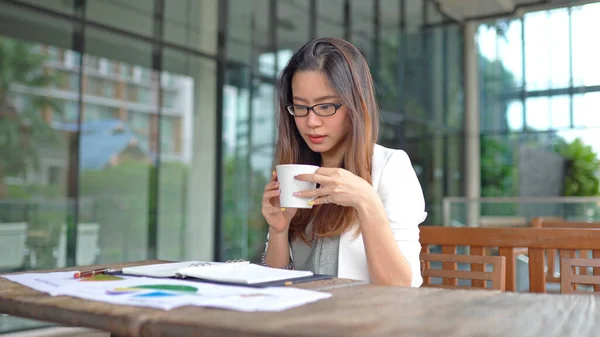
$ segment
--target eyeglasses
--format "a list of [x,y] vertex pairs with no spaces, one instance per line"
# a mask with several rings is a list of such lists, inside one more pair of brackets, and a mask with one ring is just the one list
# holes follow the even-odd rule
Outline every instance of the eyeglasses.
[[334,115],[337,111],[343,104],[341,103],[338,104],[334,103],[322,103],[311,106],[308,106],[291,104],[286,106],[287,109],[290,114],[296,117],[306,117],[311,109],[316,115],[323,117],[330,116]]

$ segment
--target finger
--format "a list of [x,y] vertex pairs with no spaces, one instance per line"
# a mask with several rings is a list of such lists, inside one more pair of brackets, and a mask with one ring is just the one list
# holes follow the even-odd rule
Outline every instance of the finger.
[[273,198],[280,195],[281,191],[277,189],[273,189],[275,190],[272,190],[265,192],[263,196],[263,200],[267,200],[268,201]]
[[276,189],[279,187],[279,183],[276,181],[272,181],[266,185],[264,190],[265,192]]
[[271,215],[284,212],[285,210],[285,208],[276,207],[269,204],[270,205],[264,205],[263,208],[263,212],[267,214],[267,215]]
[[320,205],[330,203],[332,203],[331,198],[331,196],[328,196],[327,201],[326,203],[325,201],[325,196],[321,197],[319,197],[308,202],[309,205]]
[[317,174],[299,174],[294,177],[294,179],[302,181],[304,181],[316,183],[321,185],[325,185],[328,183],[332,182],[332,179],[323,175]]
[[333,174],[338,172],[341,169],[334,167],[321,167],[315,171],[315,173],[320,175],[329,176]]
[[332,194],[333,191],[329,188],[323,187],[325,188],[319,188],[311,190],[303,190],[305,191],[294,192],[293,195],[298,197],[305,198],[315,198],[323,196]]

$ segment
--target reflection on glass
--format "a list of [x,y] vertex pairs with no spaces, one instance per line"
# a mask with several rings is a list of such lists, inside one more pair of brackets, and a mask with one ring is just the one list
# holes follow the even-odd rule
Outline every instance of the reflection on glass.
[[230,79],[223,89],[223,113],[224,117],[223,134],[223,188],[223,246],[222,253],[224,259],[246,258],[248,251],[248,240],[247,236],[249,224],[250,184],[249,180],[250,174],[250,121],[252,117],[250,110],[250,94],[248,69],[240,68],[229,68],[226,77]]
[[[156,76],[152,76],[150,81],[141,81],[141,73],[153,73],[147,66],[151,53],[149,45],[93,30],[87,32],[94,37],[94,45],[99,54],[87,54],[83,56],[84,102],[82,129],[80,141],[80,197],[87,202],[80,207],[80,217],[88,239],[96,243],[87,249],[96,249],[95,253],[83,253],[89,259],[78,264],[105,263],[145,259],[147,255],[147,237],[149,205],[149,181],[152,159],[156,150],[156,107],[149,103],[142,105],[129,99],[132,92],[156,90]],[[109,47],[114,45],[129,46],[147,51],[138,55],[133,49],[128,52],[130,57],[139,58],[139,63],[115,59],[101,53],[99,46]],[[134,70],[131,80],[120,75],[122,66]],[[144,130],[139,126],[149,126]]]

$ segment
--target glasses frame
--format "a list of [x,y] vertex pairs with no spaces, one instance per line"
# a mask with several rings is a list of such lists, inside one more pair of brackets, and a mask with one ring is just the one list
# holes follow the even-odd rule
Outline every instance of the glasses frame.
[[[304,117],[308,116],[309,112],[312,110],[315,115],[322,117],[326,117],[333,116],[339,109],[343,104],[344,103],[320,103],[310,106],[309,106],[298,104],[290,104],[286,105],[286,108],[289,114],[295,117]],[[330,114],[322,114],[317,112],[314,108],[323,105],[333,105],[335,108],[334,112]],[[295,106],[299,107],[303,107],[307,109],[306,111],[307,111],[306,115],[301,115],[301,116],[293,114],[290,110],[290,108]]]

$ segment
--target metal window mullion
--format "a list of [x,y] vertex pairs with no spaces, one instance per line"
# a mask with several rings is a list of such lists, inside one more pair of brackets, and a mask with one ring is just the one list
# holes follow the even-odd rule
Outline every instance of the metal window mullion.
[[[75,132],[69,135],[69,170],[67,208],[67,225],[66,240],[67,244],[66,251],[66,267],[77,265],[77,242],[79,217],[80,197],[79,193],[80,173],[80,147],[81,127],[83,120],[82,116],[83,106],[83,77],[85,45],[85,24],[84,24],[86,4],[86,0],[77,0],[73,2],[75,16],[79,19],[74,23],[74,30],[72,36],[72,49],[80,54],[79,61],[79,68],[78,79],[79,83],[77,103],[78,107],[77,126]],[[68,216],[72,213],[72,217]]]
[[218,3],[218,24],[217,49],[216,90],[215,129],[215,192],[214,229],[214,240],[213,253],[215,262],[222,260],[223,232],[222,224],[223,198],[223,144],[223,92],[227,59],[226,51],[228,28],[229,0],[220,0]]
[[157,259],[158,233],[158,225],[160,195],[159,197],[160,185],[161,145],[162,95],[162,83],[161,85],[163,60],[162,54],[163,50],[162,42],[163,34],[163,20],[164,16],[165,0],[155,0],[154,4],[153,21],[152,69],[157,75],[152,77],[156,78],[157,92],[157,110],[155,148],[155,156],[150,170],[148,202],[148,220],[147,227],[148,231],[147,242],[147,259]]

